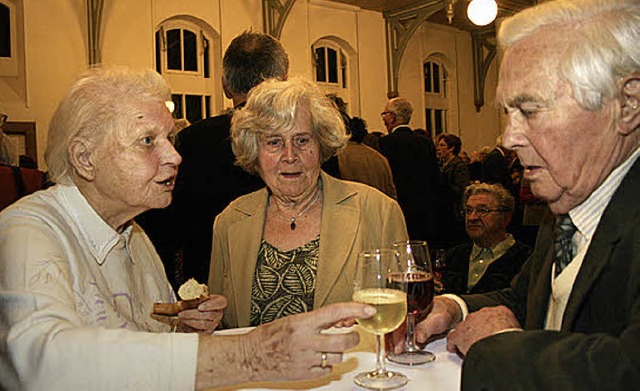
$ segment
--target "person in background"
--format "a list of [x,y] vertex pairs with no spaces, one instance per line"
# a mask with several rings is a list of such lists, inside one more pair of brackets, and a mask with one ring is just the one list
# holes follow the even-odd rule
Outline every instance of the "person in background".
[[640,3],[635,0],[557,0],[539,4],[502,21],[497,39],[504,54],[500,70],[496,100],[502,104],[507,115],[503,146],[516,151],[533,194],[547,202],[552,213],[541,224],[533,253],[509,287],[501,291],[460,297],[443,295],[435,298],[433,312],[415,329],[420,342],[438,334],[447,335],[447,349],[464,355],[461,389],[579,390],[630,389],[640,382],[640,232],[640,103]]
[[427,138],[414,132],[408,125],[413,113],[413,106],[406,98],[394,97],[387,102],[381,115],[388,134],[380,139],[380,152],[388,160],[398,196],[398,200],[407,222],[407,228],[411,239],[420,240],[426,240],[429,244],[435,239],[437,232],[437,223],[436,210],[438,171],[434,152]]
[[234,199],[263,187],[264,183],[258,176],[249,174],[234,164],[234,157],[231,147],[230,134],[231,120],[236,111],[244,106],[249,90],[267,78],[287,79],[289,67],[288,56],[281,44],[275,38],[262,33],[247,31],[234,38],[226,49],[223,59],[222,85],[226,97],[232,100],[234,109],[220,115],[199,121],[181,131],[177,136],[176,147],[183,159],[175,186],[173,203],[164,210],[153,210],[138,219],[143,227],[150,235],[168,270],[182,264],[182,279],[172,280],[174,289],[190,277],[204,282],[208,277],[211,252],[212,228],[215,217]]
[[380,152],[380,148],[379,141],[385,134],[379,131],[373,131],[371,132],[370,132],[365,136],[363,140],[363,144],[368,146]]
[[390,167],[386,158],[377,151],[363,144],[362,142],[367,133],[366,125],[365,121],[358,117],[353,117],[350,122],[350,129],[351,135],[346,147],[337,154],[341,176],[342,179],[363,183],[376,188],[392,198],[397,199],[396,191]]
[[519,271],[531,252],[528,246],[516,240],[507,231],[514,209],[515,204],[514,197],[499,184],[478,183],[468,186],[465,190],[462,203],[465,217],[465,223],[466,231],[471,241],[457,246],[448,250],[445,255],[447,262],[443,275],[444,292],[459,294],[488,292],[508,287],[512,279]]
[[0,164],[17,167],[19,164],[19,158],[17,148],[13,141],[4,133],[3,128],[8,118],[7,114],[0,112]]
[[484,146],[479,150],[474,150],[468,164],[470,179],[471,182],[476,181],[480,181],[482,162],[488,153],[494,149],[489,146]]
[[470,183],[469,167],[457,156],[460,152],[462,144],[458,136],[451,134],[442,134],[439,138],[437,143],[436,150],[437,155],[442,163],[440,181],[440,196],[439,201],[441,206],[439,207],[440,218],[441,247],[451,247],[466,241],[466,234],[464,228],[464,220],[460,214],[461,208],[461,202],[464,190]]
[[363,184],[335,179],[321,170],[321,164],[343,147],[347,140],[343,119],[330,100],[322,95],[314,83],[298,78],[288,81],[268,80],[250,91],[246,106],[234,116],[232,124],[232,141],[238,164],[251,173],[258,173],[267,185],[264,189],[235,199],[215,220],[209,287],[211,292],[223,294],[229,299],[222,322],[225,327],[242,327],[264,324],[279,318],[351,299],[358,253],[366,249],[390,246],[393,242],[408,239],[402,212],[397,202],[376,189]]
[[461,150],[458,156],[468,167],[471,162],[471,159],[469,155],[465,150]]
[[506,148],[501,145],[501,137],[498,137],[496,147],[489,152],[481,162],[480,177],[480,182],[489,183],[499,183],[506,189],[513,194],[513,180],[511,176],[510,168],[511,158],[510,153]]
[[56,185],[22,199],[0,213],[0,372],[0,388],[7,390],[147,390],[156,389],[189,390],[261,380],[294,380],[319,377],[331,372],[329,365],[341,361],[341,352],[356,345],[359,337],[355,333],[337,336],[320,334],[321,329],[353,317],[371,315],[373,309],[356,303],[345,303],[264,326],[240,336],[210,336],[220,319],[227,300],[223,296],[211,295],[196,308],[180,311],[178,330],[192,333],[170,333],[171,326],[150,317],[154,302],[175,302],[176,298],[152,244],[133,218],[147,209],[164,207],[169,204],[180,158],[173,146],[174,121],[166,105],[171,93],[161,76],[152,71],[135,71],[125,68],[95,68],[85,73],[76,81],[58,107],[50,123],[45,159]]
[[442,165],[441,170],[444,175],[447,187],[451,195],[456,199],[461,199],[464,190],[470,182],[469,170],[466,164],[458,156],[461,150],[462,143],[458,136],[451,134],[444,134],[439,140],[436,149],[438,158],[442,161]]

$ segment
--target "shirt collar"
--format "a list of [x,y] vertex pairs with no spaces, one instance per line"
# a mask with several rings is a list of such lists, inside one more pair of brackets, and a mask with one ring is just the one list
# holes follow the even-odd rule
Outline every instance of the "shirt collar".
[[515,244],[515,240],[511,234],[507,234],[507,237],[502,241],[490,248],[483,247],[479,246],[474,243],[471,250],[470,259],[473,260],[479,256],[483,250],[488,250],[491,255],[492,259],[496,259],[502,256],[511,247]]
[[98,264],[102,265],[106,259],[111,250],[118,244],[120,240],[124,240],[127,250],[130,255],[129,246],[129,241],[132,229],[132,223],[128,224],[121,234],[117,232],[105,222],[91,206],[84,196],[75,185],[60,185],[60,191],[63,199],[67,204],[71,219],[77,228],[79,236],[92,254]]
[[398,129],[403,127],[408,128],[410,129],[408,125],[409,124],[400,124],[402,125],[398,125],[393,128],[390,133],[392,133],[396,131]]
[[640,155],[640,146],[627,160],[614,169],[600,186],[581,204],[569,211],[569,214],[573,223],[579,232],[588,239],[592,237],[606,207],[609,203],[613,195],[637,159]]

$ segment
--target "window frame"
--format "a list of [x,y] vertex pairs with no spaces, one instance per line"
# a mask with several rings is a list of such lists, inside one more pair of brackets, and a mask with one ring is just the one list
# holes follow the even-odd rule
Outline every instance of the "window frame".
[[[213,79],[219,71],[215,66],[214,52],[212,44],[217,38],[215,33],[190,20],[179,17],[165,20],[158,25],[154,33],[154,55],[156,70],[163,75],[172,89],[172,100],[179,100],[173,115],[175,119],[185,118],[192,122],[210,117],[214,110],[213,105],[217,102],[215,84]],[[169,69],[167,33],[173,30],[179,30],[180,40],[180,69]],[[196,42],[195,50],[197,70],[185,70],[185,30],[195,35]],[[201,114],[199,118],[188,118],[192,112],[191,105],[186,104],[195,97],[201,98],[198,104]]]
[[8,0],[0,0],[0,4],[8,8],[9,12],[9,23],[10,27],[9,32],[10,36],[9,38],[11,49],[10,57],[0,57],[0,76],[7,77],[14,77],[18,75],[18,41],[17,37],[18,33],[17,18],[17,5]]

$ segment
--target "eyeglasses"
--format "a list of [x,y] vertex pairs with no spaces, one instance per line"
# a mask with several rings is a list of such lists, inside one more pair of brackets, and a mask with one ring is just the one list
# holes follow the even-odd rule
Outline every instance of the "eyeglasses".
[[384,111],[379,114],[384,117],[385,115],[390,114],[395,114],[392,112],[388,111]]
[[470,216],[474,211],[478,217],[486,217],[489,213],[494,212],[507,212],[508,210],[503,208],[493,209],[486,207],[480,206],[475,208],[470,206],[466,206],[463,208],[463,212],[465,216]]
[[[276,153],[282,151],[285,145],[285,140],[283,137],[276,135],[272,135],[270,136],[265,136],[261,137],[260,142],[261,147],[265,150],[270,153]],[[291,138],[291,142],[294,148],[300,151],[304,151],[308,149],[312,144],[314,139],[310,133],[308,134],[302,134],[296,135]]]

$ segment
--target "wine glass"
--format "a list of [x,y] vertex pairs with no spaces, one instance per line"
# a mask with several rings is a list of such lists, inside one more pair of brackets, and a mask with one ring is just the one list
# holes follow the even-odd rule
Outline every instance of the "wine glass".
[[446,267],[446,253],[445,249],[436,249],[433,261],[433,268],[435,283],[435,287],[436,293],[440,293],[444,290],[443,281],[443,274]]
[[423,241],[404,241],[394,243],[393,247],[399,255],[401,268],[407,282],[407,306],[405,350],[398,354],[389,354],[388,359],[396,363],[407,365],[417,365],[433,361],[436,356],[432,353],[421,349],[416,345],[415,332],[415,322],[416,316],[423,319],[432,307],[434,295],[434,281],[427,243]]
[[355,384],[363,387],[378,390],[386,390],[404,386],[408,381],[407,377],[403,374],[386,370],[384,342],[383,335],[396,329],[404,321],[407,311],[406,283],[398,261],[399,260],[397,252],[391,249],[377,249],[372,251],[359,253],[357,267],[353,297],[354,301],[371,305],[376,309],[376,313],[373,317],[366,319],[356,319],[361,327],[367,331],[376,334],[376,368],[372,371],[358,374],[354,379]]

